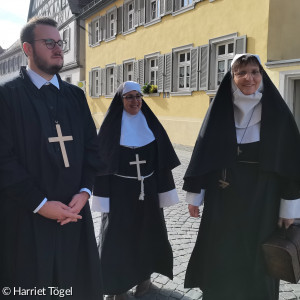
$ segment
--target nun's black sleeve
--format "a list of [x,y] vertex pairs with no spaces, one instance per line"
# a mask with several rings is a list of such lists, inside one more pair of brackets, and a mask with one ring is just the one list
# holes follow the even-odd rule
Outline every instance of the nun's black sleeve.
[[93,195],[99,197],[110,197],[110,192],[109,194],[110,188],[110,175],[105,175],[107,176],[97,176],[95,180],[93,191]]
[[174,180],[172,173],[172,171],[168,169],[157,170],[158,191],[158,193],[161,193],[169,191],[175,189],[175,185]]

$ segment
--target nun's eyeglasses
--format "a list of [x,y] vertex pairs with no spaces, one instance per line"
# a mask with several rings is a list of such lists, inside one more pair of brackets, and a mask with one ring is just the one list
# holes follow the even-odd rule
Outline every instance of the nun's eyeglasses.
[[142,99],[142,95],[135,95],[137,96],[131,95],[127,95],[129,96],[124,96],[122,97],[126,99],[126,100],[130,102],[134,100],[135,98],[137,101],[141,101]]
[[259,76],[260,74],[261,76],[261,72],[258,70],[254,70],[251,72],[242,71],[234,73],[234,75],[235,75],[239,78],[243,78],[248,74],[253,78],[255,78]]

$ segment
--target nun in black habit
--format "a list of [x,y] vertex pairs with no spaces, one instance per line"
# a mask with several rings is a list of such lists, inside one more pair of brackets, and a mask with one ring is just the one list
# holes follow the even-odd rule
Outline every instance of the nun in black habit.
[[96,178],[93,194],[92,210],[102,212],[102,219],[99,250],[103,277],[104,293],[114,295],[114,299],[126,299],[128,290],[137,285],[135,296],[140,296],[148,291],[150,284],[150,277],[153,272],[160,273],[172,279],[173,258],[172,251],[168,238],[162,207],[174,205],[179,202],[171,170],[180,164],[164,128],[142,98],[140,86],[137,82],[127,81],[120,86],[112,102],[98,134],[101,157],[107,161],[107,168],[102,170]]
[[204,199],[204,209],[197,239],[186,273],[185,287],[200,287],[203,292],[203,300],[276,300],[279,295],[279,280],[269,277],[265,271],[261,245],[272,233],[278,225],[288,227],[300,214],[300,139],[299,132],[291,112],[262,67],[258,55],[244,54],[235,57],[232,63],[232,70],[226,74],[208,111],[199,134],[184,180],[184,188],[187,192],[187,199],[191,216],[199,217],[199,207]]

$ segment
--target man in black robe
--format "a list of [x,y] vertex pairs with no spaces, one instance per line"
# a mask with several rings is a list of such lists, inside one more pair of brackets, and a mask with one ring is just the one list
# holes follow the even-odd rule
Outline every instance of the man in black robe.
[[35,18],[27,23],[21,33],[21,43],[28,60],[28,68],[21,67],[20,76],[0,86],[0,203],[1,235],[0,278],[1,288],[15,300],[27,295],[26,299],[59,299],[63,294],[77,300],[87,299],[92,300],[102,299],[99,260],[90,210],[88,200],[96,172],[100,162],[97,155],[96,130],[84,94],[79,88],[62,81],[57,73],[63,67],[63,44],[55,21],[48,18]]

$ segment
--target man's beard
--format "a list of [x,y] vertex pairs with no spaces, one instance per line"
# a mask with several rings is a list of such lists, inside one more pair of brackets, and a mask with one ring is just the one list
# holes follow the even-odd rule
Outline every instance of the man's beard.
[[39,69],[45,73],[50,75],[54,75],[59,72],[62,68],[63,67],[63,63],[62,61],[61,65],[49,65],[45,60],[41,58],[37,55],[35,50],[33,46],[33,57],[35,64]]

